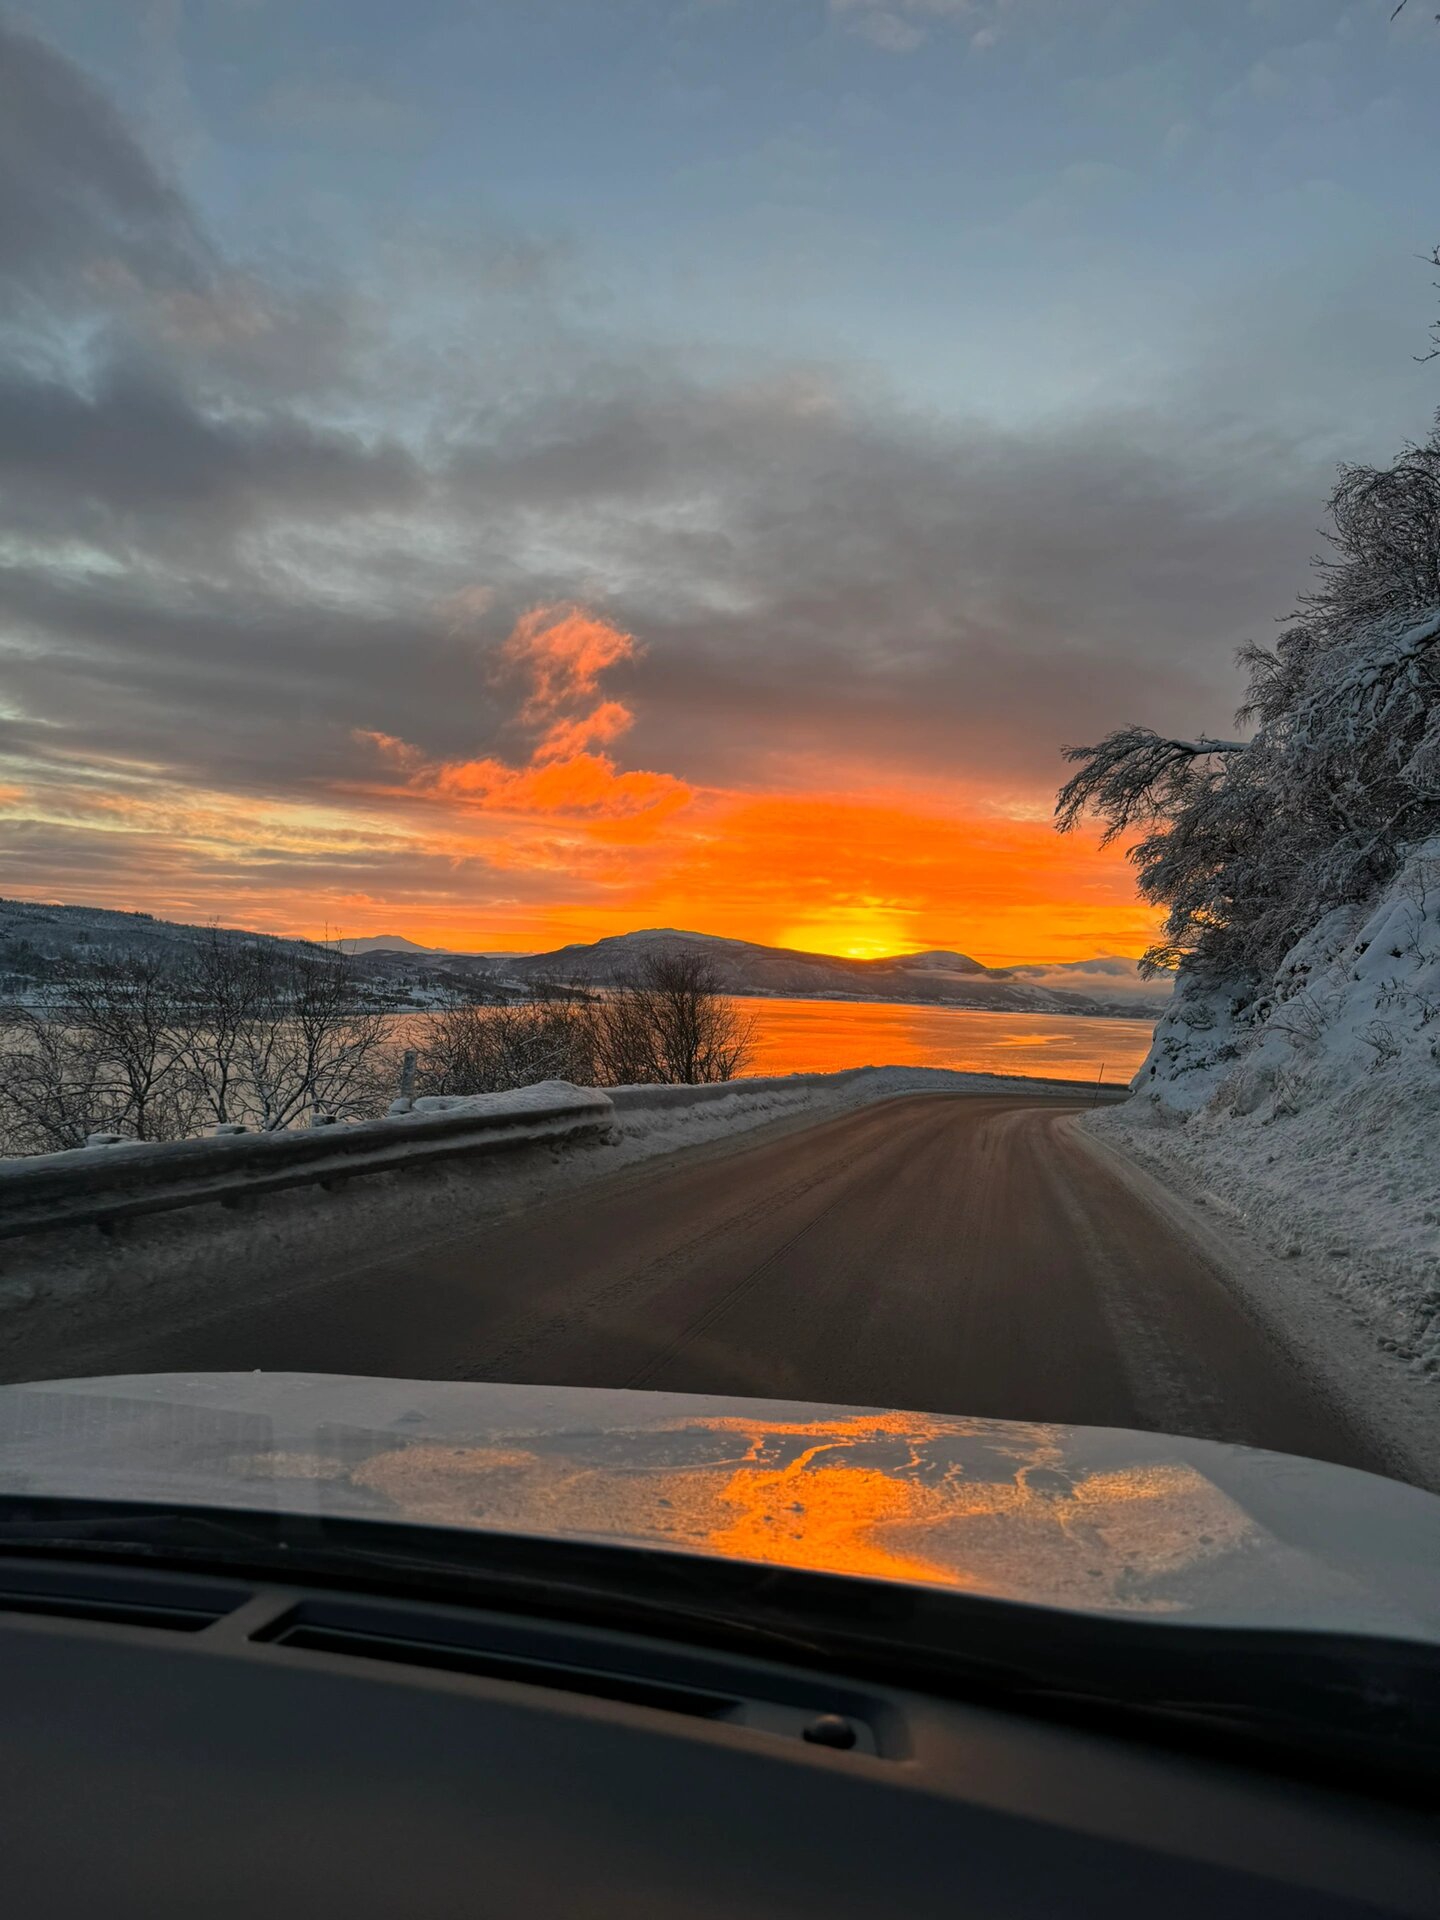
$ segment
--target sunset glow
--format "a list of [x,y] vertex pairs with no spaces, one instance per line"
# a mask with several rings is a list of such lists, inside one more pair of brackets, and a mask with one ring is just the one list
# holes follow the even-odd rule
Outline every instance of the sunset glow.
[[972,782],[907,779],[904,768],[818,768],[810,756],[780,791],[698,784],[677,770],[623,764],[636,709],[605,692],[605,675],[643,658],[642,643],[594,611],[567,604],[531,609],[498,641],[473,635],[475,687],[500,698],[503,718],[491,748],[448,760],[377,725],[354,729],[345,751],[350,771],[315,781],[308,801],[200,787],[157,764],[74,765],[57,751],[0,791],[0,808],[15,836],[59,827],[89,848],[100,871],[67,876],[55,895],[98,906],[138,905],[173,919],[227,921],[310,935],[400,933],[423,944],[474,950],[537,950],[659,924],[865,959],[925,948],[955,948],[991,963],[1138,953],[1150,939],[1154,916],[1135,902],[1130,871],[1119,853],[1053,835],[1040,793],[1028,808]]

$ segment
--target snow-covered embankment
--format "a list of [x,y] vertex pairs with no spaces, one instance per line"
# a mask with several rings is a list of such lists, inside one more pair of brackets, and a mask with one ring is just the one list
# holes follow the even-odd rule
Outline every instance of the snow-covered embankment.
[[1381,1340],[1419,1373],[1440,1376],[1440,838],[1416,848],[1391,881],[1368,903],[1334,909],[1291,949],[1264,990],[1181,984],[1125,1105],[1089,1116],[1084,1122],[1184,1189],[1201,1188],[1243,1217],[1246,1228],[1279,1254],[1308,1261]]

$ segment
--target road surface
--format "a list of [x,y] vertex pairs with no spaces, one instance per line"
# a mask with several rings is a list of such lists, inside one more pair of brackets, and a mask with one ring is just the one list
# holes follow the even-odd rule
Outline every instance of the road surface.
[[298,1293],[87,1354],[85,1372],[262,1368],[641,1388],[778,1397],[1189,1433],[1378,1468],[1368,1448],[1153,1195],[1075,1127],[1076,1102],[1027,1096],[926,1096],[875,1103],[799,1129],[770,1130],[721,1155],[690,1152],[630,1169],[449,1242],[346,1270]]

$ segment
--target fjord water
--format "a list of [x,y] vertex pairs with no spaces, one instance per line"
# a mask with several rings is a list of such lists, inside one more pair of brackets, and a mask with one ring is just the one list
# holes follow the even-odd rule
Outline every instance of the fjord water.
[[888,1003],[746,997],[736,1004],[754,1023],[754,1054],[745,1071],[755,1075],[838,1070],[859,1065],[916,1065],[1037,1077],[1096,1080],[1103,1066],[1105,1084],[1125,1084],[1136,1071],[1149,1048],[1153,1024],[1148,1020],[989,1012]]

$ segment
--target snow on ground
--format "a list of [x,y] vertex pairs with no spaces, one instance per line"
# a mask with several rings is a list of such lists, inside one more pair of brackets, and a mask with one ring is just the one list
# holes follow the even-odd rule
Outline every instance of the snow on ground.
[[1311,1264],[1325,1286],[1361,1315],[1381,1342],[1421,1373],[1440,1377],[1440,843],[1438,838],[1417,849],[1393,881],[1369,904],[1332,911],[1291,950],[1262,994],[1183,987],[1159,1026],[1131,1102],[1087,1117],[1084,1123],[1183,1190],[1200,1188],[1217,1198],[1275,1253]]

